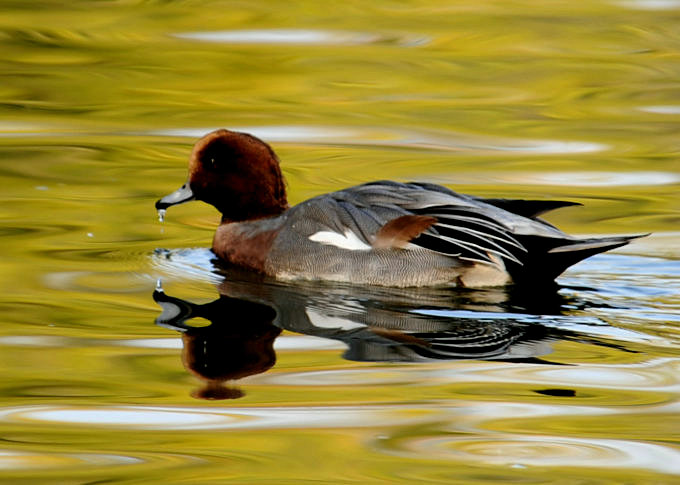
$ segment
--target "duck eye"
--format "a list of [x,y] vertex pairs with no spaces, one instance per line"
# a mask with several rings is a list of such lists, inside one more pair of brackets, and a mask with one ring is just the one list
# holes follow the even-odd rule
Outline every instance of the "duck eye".
[[219,169],[218,168],[219,164],[219,160],[216,156],[212,155],[204,157],[204,163],[206,167],[207,168],[213,170]]

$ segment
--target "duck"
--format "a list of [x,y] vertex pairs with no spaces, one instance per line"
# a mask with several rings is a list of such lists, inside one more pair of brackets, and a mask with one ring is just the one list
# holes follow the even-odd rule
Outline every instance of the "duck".
[[565,233],[538,216],[553,210],[582,204],[567,201],[487,198],[457,193],[444,186],[425,182],[373,181],[314,197],[291,207],[287,201],[286,187],[279,159],[270,145],[251,134],[219,128],[196,141],[190,156],[187,180],[179,189],[159,199],[154,205],[161,216],[171,206],[197,200],[212,204],[223,216],[212,241],[212,252],[224,263],[280,280],[312,280],[395,287],[445,286],[472,288],[514,285],[539,286],[551,283],[569,267],[593,255],[623,246],[642,235],[579,238]]

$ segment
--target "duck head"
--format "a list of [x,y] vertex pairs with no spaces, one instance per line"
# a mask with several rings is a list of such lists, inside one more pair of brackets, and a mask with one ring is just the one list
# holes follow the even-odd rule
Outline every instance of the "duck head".
[[285,190],[285,185],[277,157],[269,145],[257,138],[249,134],[220,129],[207,134],[196,143],[192,151],[189,162],[189,172],[187,182],[174,192],[158,200],[155,205],[157,210],[164,210],[171,206],[194,200],[200,200],[211,204],[221,212],[223,222],[232,222],[250,220],[279,215],[288,208]]

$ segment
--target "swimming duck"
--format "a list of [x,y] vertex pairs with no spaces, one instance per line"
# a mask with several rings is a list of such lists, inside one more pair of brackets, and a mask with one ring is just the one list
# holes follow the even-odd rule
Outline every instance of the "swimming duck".
[[371,182],[315,197],[290,208],[287,202],[285,186],[278,157],[267,143],[249,134],[221,129],[207,134],[196,143],[190,156],[188,180],[181,188],[156,201],[156,208],[162,215],[168,207],[193,200],[201,200],[214,206],[223,216],[214,236],[212,250],[223,261],[283,280],[306,279],[401,287],[441,285],[476,287],[508,285],[541,285],[552,281],[570,266],[592,255],[625,245],[639,236],[621,236],[594,238],[576,238],[565,233],[537,216],[554,209],[581,204],[562,201],[485,198],[459,194],[439,185],[428,183],[403,183],[387,180]]

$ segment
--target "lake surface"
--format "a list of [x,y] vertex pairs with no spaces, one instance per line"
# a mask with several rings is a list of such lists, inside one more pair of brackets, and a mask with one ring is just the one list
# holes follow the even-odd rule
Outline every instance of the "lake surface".
[[[357,2],[113,1],[0,1],[0,305],[3,323],[0,329],[0,480],[4,483],[298,484],[303,483],[678,483],[680,471],[680,1],[622,0],[583,2]],[[354,184],[382,178],[435,182],[477,196],[571,200],[585,205],[558,210],[547,218],[571,234],[654,234],[573,267],[546,291],[358,288],[340,285],[282,284],[220,269],[207,249],[220,216],[200,202],[173,207],[161,225],[153,201],[183,184],[190,147],[199,135],[218,127],[246,130],[269,141],[280,156],[291,203]]]

